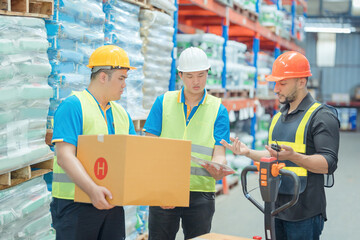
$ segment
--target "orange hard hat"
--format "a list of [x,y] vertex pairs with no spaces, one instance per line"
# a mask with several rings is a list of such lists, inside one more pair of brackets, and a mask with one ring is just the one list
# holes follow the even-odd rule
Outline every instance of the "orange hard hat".
[[266,79],[268,81],[278,81],[291,78],[296,78],[307,77],[312,76],[310,69],[310,64],[306,57],[302,54],[298,52],[293,51],[289,51],[280,55],[273,63],[272,72]]
[[130,66],[130,64],[129,59],[127,53],[121,48],[117,46],[113,45],[106,45],[98,48],[93,52],[89,59],[89,63],[86,67],[92,68],[107,69],[107,68],[111,69],[122,68],[127,68],[132,70],[137,68]]

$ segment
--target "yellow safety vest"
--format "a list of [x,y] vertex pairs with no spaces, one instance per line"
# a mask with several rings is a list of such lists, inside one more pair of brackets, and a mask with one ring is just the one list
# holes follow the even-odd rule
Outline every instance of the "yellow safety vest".
[[[282,113],[278,112],[273,118],[269,130],[269,136],[268,140],[269,144],[276,144],[276,142],[280,145],[286,145],[292,147],[294,151],[302,154],[306,154],[306,140],[308,124],[310,121],[314,113],[321,107],[320,103],[315,102],[295,120],[290,122],[286,122],[278,121],[281,117]],[[278,162],[285,162],[286,167],[282,168],[292,171],[298,175],[300,179],[300,194],[306,189],[307,181],[307,177],[308,173],[306,169],[299,166],[288,160]],[[293,194],[293,184],[289,177],[283,175],[279,191],[279,193],[284,194]]]
[[[162,130],[160,137],[166,138],[190,140],[192,141],[192,147],[191,152],[192,156],[200,158],[204,160],[211,161],[215,144],[214,133],[214,126],[221,102],[221,99],[208,95],[205,101],[200,105],[188,124],[187,126],[184,112],[183,103],[178,102],[179,91],[171,91],[164,94],[163,105]],[[202,167],[192,162],[191,165],[190,191],[205,192],[215,192],[215,179]]]
[[[108,129],[107,124],[103,116],[95,99],[88,91],[85,90],[81,92],[74,92],[73,94],[80,100],[82,112],[83,122],[83,135],[96,135],[101,134],[108,135]],[[61,167],[57,163],[56,157],[54,158],[53,173],[52,196],[56,198],[74,200],[74,195],[75,185]],[[123,107],[118,104],[114,102],[110,102],[113,117],[115,132],[115,134],[129,134],[129,118],[126,112]]]

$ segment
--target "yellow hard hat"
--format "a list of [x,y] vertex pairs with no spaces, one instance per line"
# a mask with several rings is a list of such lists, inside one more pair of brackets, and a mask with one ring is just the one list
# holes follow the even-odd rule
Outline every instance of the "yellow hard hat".
[[86,66],[96,71],[102,69],[108,69],[127,68],[132,70],[136,69],[135,67],[131,67],[127,53],[121,48],[117,46],[113,45],[106,45],[98,48],[93,52],[89,59],[89,64]]

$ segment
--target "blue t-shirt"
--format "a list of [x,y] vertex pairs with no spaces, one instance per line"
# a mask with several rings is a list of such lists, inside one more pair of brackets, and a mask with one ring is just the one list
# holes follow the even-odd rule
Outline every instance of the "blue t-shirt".
[[[65,99],[59,106],[55,113],[54,120],[54,127],[53,132],[52,143],[61,142],[66,142],[77,146],[78,138],[79,135],[83,135],[83,120],[81,104],[79,99],[74,95]],[[108,134],[115,134],[114,124],[113,119],[110,103],[109,102],[105,110],[106,114],[106,120],[108,128]],[[128,113],[127,112],[129,119],[129,134],[136,135],[133,123]],[[104,111],[101,107],[96,99],[94,98],[97,103],[102,114],[105,119]]]
[[[156,100],[152,107],[148,117],[144,126],[144,131],[157,136],[161,136],[162,126],[162,121],[163,105],[164,95],[160,95]],[[219,142],[223,139],[230,143],[230,127],[229,118],[227,110],[221,103],[214,126],[214,133],[215,145],[223,145]],[[179,92],[179,102],[183,103],[184,109],[184,113],[186,120],[186,125],[187,125],[197,110],[200,104],[202,104],[206,101],[207,95],[206,89],[204,91],[204,95],[198,105],[193,108],[188,115],[187,107],[184,94],[183,89]]]

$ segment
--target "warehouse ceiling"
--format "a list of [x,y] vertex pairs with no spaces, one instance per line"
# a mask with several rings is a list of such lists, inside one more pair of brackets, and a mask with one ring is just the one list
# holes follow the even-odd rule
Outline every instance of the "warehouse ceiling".
[[[306,22],[307,24],[312,23],[316,23],[316,22],[320,23],[331,24],[349,24],[354,27],[358,29],[360,28],[360,0],[307,0],[307,17]],[[299,11],[303,11],[303,9],[298,7],[298,13],[298,14],[302,14]]]
[[340,16],[350,15],[351,11],[352,0],[309,0],[308,2],[307,0],[308,8],[308,17],[316,16],[314,17],[323,16],[329,16],[329,17],[342,15]]

